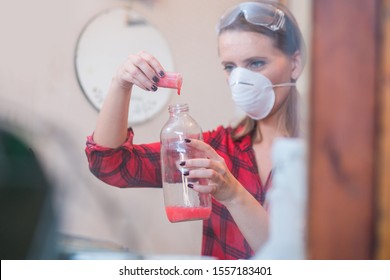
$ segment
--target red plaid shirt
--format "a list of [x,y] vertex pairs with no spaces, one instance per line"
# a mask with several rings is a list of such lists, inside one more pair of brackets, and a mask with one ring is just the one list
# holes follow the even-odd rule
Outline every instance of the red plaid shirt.
[[[97,145],[90,135],[87,139],[86,153],[89,161],[89,166],[92,173],[101,180],[111,185],[124,188],[131,187],[162,187],[160,156],[160,143],[133,145],[133,130],[129,128],[127,141],[120,148],[112,149]],[[245,137],[239,141],[233,141],[230,135],[231,129],[220,126],[216,130],[204,133],[204,141],[213,147],[225,160],[231,172],[246,189],[263,205],[266,191],[271,183],[270,176],[264,186],[260,179],[250,136]],[[213,199],[211,218],[203,222],[202,254],[220,259],[246,259],[251,257],[254,253],[236,225],[232,217],[225,207],[217,201]]]

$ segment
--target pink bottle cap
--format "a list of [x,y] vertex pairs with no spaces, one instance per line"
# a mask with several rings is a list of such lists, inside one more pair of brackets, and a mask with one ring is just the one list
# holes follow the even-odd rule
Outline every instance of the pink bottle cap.
[[170,88],[174,88],[178,90],[178,95],[180,95],[180,92],[183,80],[182,76],[180,73],[172,72],[166,72],[163,78],[162,76],[157,84],[158,87]]

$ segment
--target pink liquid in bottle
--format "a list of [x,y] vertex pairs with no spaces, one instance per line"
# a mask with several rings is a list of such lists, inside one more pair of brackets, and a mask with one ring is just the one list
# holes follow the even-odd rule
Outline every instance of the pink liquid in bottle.
[[191,220],[199,220],[208,219],[210,216],[211,212],[211,208],[209,207],[193,207],[173,206],[169,206],[165,208],[167,216],[170,222],[178,222],[186,220],[186,221]]
[[180,73],[172,72],[166,72],[163,78],[162,76],[157,84],[158,87],[171,88],[177,89],[178,96],[180,93],[183,80],[182,76]]

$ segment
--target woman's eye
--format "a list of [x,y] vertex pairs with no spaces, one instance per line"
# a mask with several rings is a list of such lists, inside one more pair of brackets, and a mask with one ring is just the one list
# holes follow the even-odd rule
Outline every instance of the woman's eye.
[[236,66],[230,65],[224,65],[224,69],[223,67],[224,71],[226,71],[228,73],[232,72],[235,67]]
[[258,70],[260,69],[264,66],[265,62],[260,60],[256,60],[258,61],[254,61],[250,63],[248,68],[251,70],[256,71],[254,70]]

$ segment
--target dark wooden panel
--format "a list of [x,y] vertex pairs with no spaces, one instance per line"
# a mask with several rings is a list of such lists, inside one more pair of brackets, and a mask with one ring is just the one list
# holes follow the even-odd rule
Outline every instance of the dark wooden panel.
[[312,92],[310,104],[310,125],[309,196],[309,253],[309,259],[373,259],[375,229],[374,224],[375,151],[376,115],[377,47],[378,43],[377,6],[379,0],[315,0],[313,5],[312,80]]

